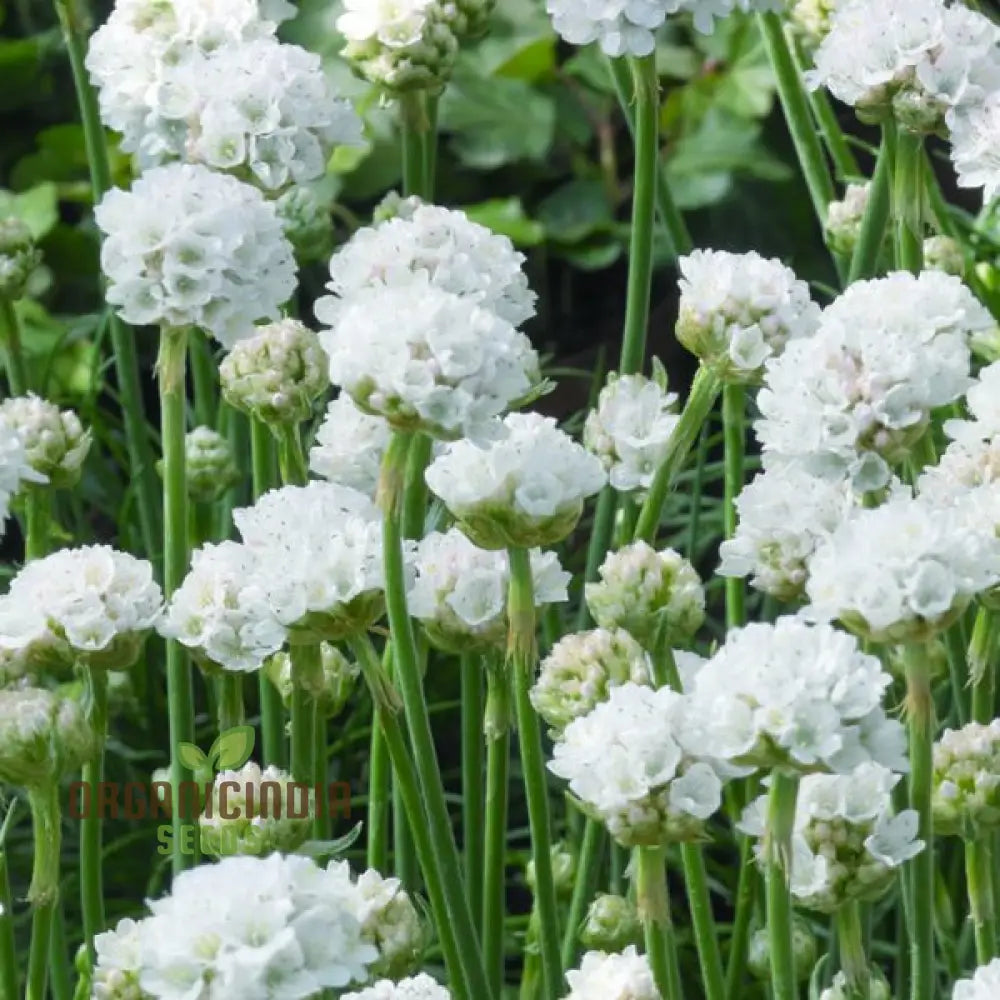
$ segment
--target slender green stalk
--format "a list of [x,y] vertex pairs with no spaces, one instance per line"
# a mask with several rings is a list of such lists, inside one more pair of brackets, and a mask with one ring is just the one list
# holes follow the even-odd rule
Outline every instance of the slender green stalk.
[[291,772],[296,781],[311,783],[314,773],[313,757],[315,748],[313,698],[311,692],[320,681],[322,669],[320,644],[315,642],[293,644],[290,648],[292,680],[291,709]]
[[313,753],[313,784],[316,790],[316,797],[313,826],[313,837],[318,841],[328,840],[330,836],[330,819],[325,791],[327,787],[328,764],[327,719],[322,709],[319,699],[313,703],[313,713],[312,726],[314,742]]
[[971,704],[971,719],[986,725],[994,718],[995,698],[995,659],[1000,646],[1000,615],[985,607],[980,607],[976,616],[967,656],[968,667],[972,689]]
[[906,130],[900,130],[897,138],[893,187],[893,209],[896,243],[896,264],[899,269],[919,273],[923,265],[924,217],[923,207],[925,194],[923,138]]
[[217,680],[218,728],[221,733],[245,722],[245,711],[243,697],[243,676],[240,672],[223,671]]
[[400,525],[401,511],[406,507],[402,491],[410,436],[395,432],[384,457],[378,493],[383,512],[383,554],[385,570],[387,609],[394,650],[394,664],[422,796],[424,801],[433,848],[440,871],[449,912],[455,928],[464,970],[475,997],[491,998],[492,994],[487,983],[481,953],[461,875],[459,858],[437,759],[423,687],[421,666],[406,600],[406,580]]
[[518,995],[520,1000],[538,1000],[543,984],[543,973],[539,948],[540,925],[537,906],[533,904],[529,917],[528,924],[524,939],[524,952],[522,972]]
[[[164,565],[164,591],[167,600],[183,581],[188,561],[188,531],[185,450],[186,414],[185,366],[187,330],[161,330],[157,369],[161,414],[161,433],[163,453]],[[192,741],[194,734],[194,713],[191,668],[185,648],[175,640],[166,640],[166,657],[172,797],[173,803],[180,804],[180,786],[187,773],[178,754],[179,743]],[[182,831],[185,820],[179,807],[170,812],[173,831],[172,865],[175,875],[188,866],[189,858],[183,851]]]
[[891,194],[894,169],[896,138],[894,122],[887,122],[883,127],[882,141],[857,244],[852,255],[848,276],[848,283],[872,278],[876,275],[879,259],[884,245],[891,209]]
[[977,965],[986,965],[996,956],[998,928],[993,880],[993,856],[992,843],[981,835],[980,839],[969,841],[964,844],[967,888],[974,934]]
[[[160,526],[159,489],[147,427],[134,333],[112,313],[109,317],[109,330],[123,415],[126,442],[136,494],[144,550],[155,560],[159,553]],[[71,68],[80,114],[95,204],[112,186],[110,163],[96,97],[85,67],[87,40],[85,32],[86,18],[78,0],[54,0]]]
[[596,890],[601,858],[606,840],[604,826],[596,821],[587,817],[577,861],[577,876],[573,887],[562,945],[561,954],[563,969],[573,968],[578,947],[578,934],[585,918],[587,908]]
[[12,824],[16,807],[16,803],[10,803],[3,822],[0,826],[0,1000],[19,1000],[18,981],[18,962],[13,920],[13,895],[11,889],[9,869],[5,845],[8,832]]
[[308,465],[302,443],[299,427],[295,424],[285,424],[275,429],[278,447],[278,463],[282,482],[286,485],[305,485],[308,481]]
[[211,427],[215,427],[218,402],[218,373],[208,340],[204,337],[194,337],[189,344],[189,363],[192,375],[194,405],[193,409],[194,420],[197,425]]
[[726,969],[726,981],[725,992],[726,1000],[739,1000],[744,994],[744,981],[751,923],[756,902],[759,878],[753,859],[751,838],[742,835],[739,839],[739,871],[728,961]]
[[[90,807],[80,822],[80,882],[83,935],[92,969],[96,959],[93,942],[96,935],[103,931],[105,924],[103,878],[102,818],[97,805],[100,800],[99,791],[104,769],[104,745],[107,728],[107,676],[104,671],[85,668],[86,694],[86,709],[89,722],[97,740],[97,748],[93,758],[83,766],[82,781],[89,786]],[[173,801],[180,802],[179,797],[175,793]]]
[[[61,904],[57,904],[53,916],[49,953],[49,971],[50,989],[54,1000],[71,1000],[73,992],[69,966],[68,950],[65,931],[65,920]],[[3,995],[0,989],[0,998]]]
[[870,972],[865,952],[859,904],[854,900],[842,906],[837,912],[835,922],[841,969],[846,979],[847,1000],[870,1000]]
[[774,1000],[796,1000],[797,994],[794,952],[792,934],[792,911],[790,887],[791,845],[798,786],[798,775],[776,767],[772,773],[772,783],[769,795],[767,834],[765,843],[767,922],[769,935],[772,991]]
[[[859,176],[860,172],[858,164],[838,120],[827,93],[824,89],[817,89],[809,92],[808,96],[812,111],[838,178],[843,179]],[[798,64],[801,73],[801,63]]]
[[933,1000],[935,994],[934,911],[935,858],[931,802],[933,773],[932,749],[934,729],[934,709],[931,688],[931,674],[924,645],[915,643],[903,649],[907,684],[906,707],[910,752],[909,805],[919,816],[918,835],[925,845],[924,850],[909,863],[910,891],[912,895],[912,926],[910,930],[911,1000]]
[[[736,501],[743,487],[745,447],[745,433],[746,391],[742,385],[726,384],[722,391],[722,402],[724,433],[724,501],[723,514],[725,539],[734,538],[738,525]],[[742,577],[726,577],[725,582],[726,614],[727,630],[745,625],[745,583]]]
[[20,324],[13,301],[0,295],[0,342],[4,355],[9,392],[10,396],[22,396],[28,391],[28,382],[21,343]]
[[[390,814],[389,806],[392,792],[392,769],[385,735],[381,726],[373,725],[370,743],[369,774],[369,786],[367,810],[367,865],[380,871],[387,871],[389,863],[389,836]],[[385,676],[392,677],[392,643],[388,642],[383,657],[383,669]]]
[[[607,485],[598,496],[588,546],[584,580],[589,583],[597,578],[599,569],[611,545],[614,532],[614,524],[616,508],[616,491]],[[581,631],[587,628],[590,621],[589,610],[585,600],[581,600],[577,613],[576,630]]]
[[641,847],[636,849],[636,893],[638,910],[642,921],[647,955],[656,985],[663,1000],[684,1000],[674,934],[670,914],[666,883],[665,858],[663,848]]
[[462,800],[465,876],[470,905],[474,917],[478,918],[482,911],[484,859],[484,779],[484,743],[483,739],[484,697],[484,667],[479,657],[473,654],[461,656],[461,718]]
[[402,94],[399,99],[403,163],[403,186],[405,195],[414,195],[430,201],[432,197],[432,184],[428,173],[429,161],[427,146],[430,124],[425,96],[422,91],[412,91]]
[[25,512],[25,560],[29,561],[43,557],[49,553],[49,532],[51,524],[52,494],[50,487],[42,485],[29,488],[24,492]]
[[674,480],[681,470],[704,424],[711,412],[721,388],[718,377],[702,365],[696,374],[687,400],[676,427],[671,437],[667,454],[655,477],[645,500],[642,505],[633,538],[653,544],[658,529],[663,507]]
[[61,838],[61,815],[58,783],[54,782],[46,787],[29,790],[29,802],[32,816],[34,857],[32,879],[29,897],[32,904],[32,923],[25,1000],[45,1000],[52,925],[58,903]]

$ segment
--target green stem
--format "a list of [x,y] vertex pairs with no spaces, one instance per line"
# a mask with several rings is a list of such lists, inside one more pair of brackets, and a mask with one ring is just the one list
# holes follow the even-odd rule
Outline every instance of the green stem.
[[656,985],[663,1000],[683,1000],[684,994],[681,984],[676,945],[670,914],[666,883],[665,858],[663,848],[649,847],[638,847],[636,851],[636,889],[637,905],[643,926],[647,955]]
[[52,925],[59,895],[59,871],[61,840],[61,815],[58,783],[54,782],[47,787],[28,790],[33,828],[33,869],[29,898],[32,904],[32,923],[25,1000],[45,1000]]
[[220,733],[241,725],[245,722],[245,711],[243,697],[243,673],[228,671],[223,671],[217,680],[218,728]]
[[192,377],[194,400],[194,420],[197,425],[215,428],[218,401],[218,373],[208,339],[204,336],[196,336],[191,338],[189,345],[189,361]]
[[0,1000],[18,1000],[18,959],[14,933],[13,910],[13,895],[11,890],[6,839],[13,820],[15,804],[11,803],[3,822],[0,826]]
[[971,716],[973,721],[986,724],[993,720],[995,704],[995,659],[1000,646],[1000,616],[985,607],[980,607],[977,612],[967,655],[968,667],[972,689]]
[[[104,765],[104,746],[107,728],[107,675],[103,671],[86,668],[84,673],[86,682],[86,707],[89,723],[97,740],[97,748],[93,758],[83,766],[82,781],[89,786],[90,807],[80,822],[80,882],[83,935],[92,969],[95,965],[96,957],[93,944],[95,936],[104,930],[105,923],[103,881],[102,819],[98,805],[100,800],[99,787],[103,779]],[[172,801],[179,802],[179,796],[175,794]]]
[[[597,579],[599,569],[612,543],[617,502],[616,492],[611,486],[606,486],[599,495],[596,503],[587,554],[584,580],[586,584]],[[585,600],[581,599],[577,614],[576,631],[584,631],[590,623],[589,610]]]
[[931,677],[925,646],[916,643],[903,647],[907,686],[906,707],[910,752],[909,805],[919,816],[918,835],[925,845],[924,850],[908,863],[913,917],[910,931],[911,979],[911,1000],[932,1000],[935,995],[934,912],[935,858],[931,804],[932,800],[934,709],[931,688]]
[[967,888],[974,933],[977,965],[987,965],[996,956],[998,931],[993,882],[993,855],[992,846],[988,838],[977,839],[964,844]]
[[769,795],[767,832],[765,844],[767,923],[770,945],[771,979],[774,1000],[796,1000],[797,994],[795,964],[792,933],[792,909],[790,888],[791,846],[798,786],[798,776],[777,767],[772,773],[772,782]]
[[521,980],[518,995],[520,1000],[538,1000],[543,984],[543,972],[539,947],[539,940],[540,930],[537,906],[533,905],[529,917],[527,929],[524,940],[524,954]]
[[69,966],[68,951],[65,933],[65,922],[61,904],[57,904],[53,916],[49,953],[49,969],[50,989],[54,1000],[71,1000],[73,993]]
[[48,554],[52,507],[52,495],[51,488],[43,485],[30,487],[24,492],[25,508],[25,560],[29,561],[41,558]]
[[859,904],[855,900],[845,904],[837,911],[835,922],[841,969],[846,979],[847,995],[846,1000],[870,1000],[870,974],[864,946]]
[[[843,179],[859,176],[860,170],[851,148],[839,123],[826,91],[819,89],[809,92],[809,100],[813,114],[823,138],[824,143],[834,166],[836,177]],[[801,73],[801,63],[798,64]]]
[[[723,511],[724,535],[726,539],[734,538],[738,525],[736,501],[743,487],[745,448],[745,427],[746,391],[742,385],[725,384],[722,391],[722,402],[724,433],[724,503]],[[726,615],[727,630],[745,625],[745,583],[743,578],[727,577],[725,581]]]
[[891,209],[891,194],[895,155],[896,135],[894,122],[887,122],[883,127],[882,141],[858,240],[853,252],[848,275],[848,283],[875,277],[885,240]]
[[655,477],[645,500],[642,505],[633,538],[654,544],[663,508],[674,479],[681,470],[704,424],[711,412],[721,388],[718,377],[705,367],[700,367],[696,374],[687,400],[671,438],[666,456]]
[[410,440],[409,436],[395,432],[385,453],[378,493],[383,510],[383,549],[387,609],[394,650],[394,665],[402,699],[407,727],[413,749],[417,773],[433,844],[441,874],[449,912],[458,936],[459,950],[470,989],[476,997],[491,998],[468,901],[461,878],[459,858],[437,759],[423,687],[422,671],[406,599],[406,577],[399,517],[405,505],[402,489]]
[[432,197],[430,178],[427,173],[428,161],[426,142],[430,126],[424,93],[420,91],[411,91],[400,95],[399,99],[403,165],[403,186],[405,195],[419,197],[429,202]]
[[578,946],[578,934],[585,918],[587,908],[596,890],[601,858],[605,842],[605,831],[603,825],[587,817],[577,861],[577,877],[574,883],[562,945],[562,963],[564,968],[573,968]]
[[278,446],[278,461],[281,478],[284,485],[302,486],[308,482],[308,466],[302,443],[300,431],[297,424],[284,424],[275,428]]
[[20,324],[13,301],[5,297],[0,297],[0,343],[4,353],[9,392],[10,396],[23,396],[28,390],[28,383],[22,348],[20,332]]
[[[159,489],[143,404],[135,333],[113,313],[108,318],[120,400],[123,412],[126,443],[137,500],[144,550],[155,559],[159,552],[160,526]],[[91,86],[85,65],[87,44],[84,13],[76,0],[54,0],[69,58],[81,119],[94,199],[97,204],[112,185],[110,163],[95,92]]]
[[[163,504],[165,524],[164,547],[164,593],[167,600],[183,581],[188,561],[188,529],[185,454],[186,413],[185,367],[187,331],[166,329],[161,331],[157,368],[161,414],[161,432],[163,455]],[[171,759],[172,802],[180,804],[180,786],[187,775],[178,753],[179,743],[192,741],[194,734],[194,715],[191,667],[185,648],[175,640],[166,640],[167,686]],[[181,808],[174,808],[171,814],[173,833],[172,865],[175,875],[188,866],[188,857],[183,851],[183,817]]]
[[322,673],[321,648],[318,642],[294,643],[290,648],[292,680],[291,707],[291,773],[296,781],[311,783],[314,772],[313,756],[315,747],[313,705],[313,697],[311,693]]
[[[389,806],[392,788],[392,771],[385,734],[380,726],[373,724],[370,743],[369,784],[367,811],[367,865],[379,871],[387,871],[389,863],[389,825],[390,815]],[[392,677],[392,642],[386,644],[382,668],[385,676]]]
[[510,626],[508,652],[512,678],[522,766],[528,809],[533,861],[535,868],[535,902],[539,918],[539,945],[541,953],[545,997],[554,1000],[561,994],[562,976],[557,905],[552,870],[550,816],[545,765],[539,721],[530,700],[530,689],[537,670],[536,628],[533,583],[528,549],[513,547],[508,550],[510,570],[508,613]]
[[725,1000],[739,1000],[744,994],[744,980],[751,923],[755,907],[758,887],[758,872],[753,860],[751,838],[742,835],[739,839],[739,872],[729,954],[726,975]]
[[484,758],[483,730],[484,706],[484,668],[480,658],[472,653],[461,657],[461,724],[462,795],[465,877],[470,906],[475,920],[481,916],[483,905],[484,837]]
[[434,202],[435,195],[438,153],[437,131],[438,127],[440,95],[428,92],[425,97],[425,110],[427,122],[427,127],[423,142],[424,158],[425,193],[428,200]]
[[312,726],[314,742],[313,753],[313,784],[317,791],[314,815],[313,836],[317,841],[327,841],[331,832],[326,793],[328,772],[327,719],[322,709],[319,699],[313,703],[313,713]]
[[923,268],[924,215],[923,210],[925,185],[923,177],[924,163],[923,137],[905,130],[900,130],[897,138],[893,190],[893,210],[896,238],[896,264],[898,269],[918,274]]

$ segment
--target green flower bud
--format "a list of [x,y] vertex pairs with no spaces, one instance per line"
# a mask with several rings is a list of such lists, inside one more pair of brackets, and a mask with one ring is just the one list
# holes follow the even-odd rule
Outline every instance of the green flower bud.
[[324,204],[311,187],[302,186],[291,188],[280,196],[274,204],[286,236],[293,246],[296,257],[301,263],[311,263],[327,260],[334,250],[333,223],[328,203]]
[[643,939],[643,929],[636,905],[626,897],[607,894],[598,894],[590,906],[580,933],[580,940],[586,949],[608,952],[619,952],[631,945],[639,946]]
[[[809,924],[798,916],[793,918],[792,936],[796,975],[800,981],[804,982],[809,980],[817,960],[818,947],[816,938]],[[763,981],[769,981],[771,973],[770,962],[770,943],[767,929],[760,929],[752,935],[749,945],[747,964],[752,975]]]
[[416,196],[403,197],[396,191],[390,191],[376,207],[373,213],[373,225],[376,226],[384,222],[397,218],[408,220],[412,218],[417,208],[424,204],[423,200]]
[[830,31],[832,16],[836,7],[837,0],[793,0],[789,5],[789,22],[793,30],[802,40],[805,47],[810,50],[817,48]]
[[455,35],[460,39],[478,37],[486,32],[489,19],[497,3],[497,0],[454,0],[448,6],[449,10],[446,14],[447,20]]
[[188,433],[185,439],[185,454],[188,496],[196,503],[215,503],[240,477],[240,473],[234,461],[229,443],[224,437],[208,427],[198,426]]
[[[310,683],[308,688],[310,696],[317,704],[325,717],[331,718],[340,714],[353,692],[360,673],[360,665],[347,659],[336,646],[324,641],[321,645],[321,676]],[[265,665],[266,674],[278,690],[286,707],[290,707],[293,688],[290,653],[283,651],[271,657]]]
[[[550,855],[554,886],[557,897],[567,900],[572,893],[575,878],[576,866],[576,858],[561,842],[550,846]],[[528,861],[525,871],[526,881],[534,894],[537,890],[535,864],[533,859]]]
[[930,135],[940,132],[944,125],[944,118],[947,108],[944,103],[923,92],[921,88],[903,86],[892,98],[891,102],[893,114],[900,126],[908,131],[922,135]]
[[259,327],[254,335],[237,343],[221,363],[220,374],[223,396],[231,405],[268,424],[281,426],[300,423],[311,417],[316,399],[328,388],[327,360],[315,333],[297,320],[286,319]]
[[933,748],[933,792],[932,805],[936,832],[958,836],[975,841],[1000,828],[1000,718],[988,724],[973,722],[957,730],[947,729]]
[[0,299],[16,300],[22,297],[31,274],[41,262],[41,254],[37,249],[30,229],[20,220],[14,217],[0,219]]
[[47,478],[48,483],[28,488],[43,489],[49,485],[57,489],[73,488],[80,479],[81,469],[91,446],[91,433],[85,430],[75,412],[68,410],[62,411],[54,404],[30,393],[26,396],[7,399],[0,403],[0,415],[13,425],[24,445],[28,462],[34,471]]
[[938,270],[948,274],[960,277],[965,273],[965,260],[961,244],[950,236],[941,235],[925,238],[923,246],[925,268],[929,270]]
[[[883,974],[875,967],[870,967],[869,972],[869,981],[868,1000],[892,1000],[892,991]],[[849,989],[846,977],[843,972],[838,972],[834,977],[831,987],[823,991],[820,995],[820,1000],[850,1000],[858,995],[856,991]]]
[[825,225],[825,236],[831,250],[846,257],[852,255],[857,244],[870,195],[871,183],[847,185],[843,200],[832,202],[828,207]]
[[428,929],[409,896],[396,878],[383,878],[375,869],[369,869],[360,875],[356,884],[361,897],[363,910],[362,935],[379,949],[380,957],[368,970],[373,978],[401,979],[414,971],[420,964],[429,939]]

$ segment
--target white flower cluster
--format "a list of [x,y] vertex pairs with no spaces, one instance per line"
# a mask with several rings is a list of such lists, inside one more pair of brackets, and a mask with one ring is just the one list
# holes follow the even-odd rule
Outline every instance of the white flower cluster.
[[582,515],[584,499],[597,493],[605,485],[606,477],[601,462],[557,428],[555,420],[533,413],[512,413],[494,428],[492,439],[480,443],[462,439],[453,443],[427,468],[426,481],[432,491],[443,501],[465,532],[477,544],[485,548],[551,546],[567,536]]
[[[480,549],[455,527],[445,533],[433,532],[417,543],[412,559],[413,579],[408,595],[408,605],[411,616],[421,621],[429,639],[440,648],[459,653],[477,649],[502,648],[507,636],[506,606],[509,580],[507,553]],[[570,575],[563,570],[555,553],[533,550],[530,555],[536,607],[567,601]]]
[[984,199],[990,203],[1000,192],[1000,160],[997,155],[998,141],[1000,137],[1000,90],[995,90],[981,100],[969,102],[960,106],[949,116],[950,134],[952,145],[952,160],[961,186],[973,188],[984,187]]
[[956,982],[951,1000],[991,1000],[1000,994],[1000,957],[974,970],[973,977]]
[[607,953],[589,950],[583,957],[579,968],[565,973],[570,990],[565,1000],[656,1000],[661,1000],[661,995],[655,984],[652,971],[646,956],[638,953],[635,946],[629,946],[619,953]]
[[380,514],[371,499],[355,490],[325,482],[313,482],[303,487],[288,486],[264,494],[253,507],[237,509],[232,516],[244,543],[263,569],[260,579],[270,607],[280,622],[294,632],[310,638],[337,641],[368,627],[381,613],[383,581]]
[[585,811],[605,824],[613,837],[624,846],[659,845],[669,841],[697,839],[702,835],[705,821],[721,806],[722,782],[714,766],[707,761],[709,744],[687,697],[666,688],[655,689],[630,682],[609,689],[607,700],[599,702],[589,713],[571,721],[555,745],[549,770],[568,781],[570,789]]
[[987,724],[972,722],[957,730],[947,729],[934,746],[934,789],[933,806],[935,829],[946,834],[953,834],[975,839],[1000,826],[1000,719]]
[[384,878],[376,869],[368,869],[357,878],[356,885],[363,938],[378,947],[379,957],[368,971],[373,977],[386,976],[395,979],[410,973],[419,962],[426,942],[426,935],[420,915],[398,878]]
[[783,765],[842,773],[870,760],[901,773],[907,769],[904,731],[900,723],[887,717],[880,702],[891,681],[878,659],[861,651],[855,638],[826,624],[814,625],[787,615],[773,624],[754,623],[730,633],[724,645],[693,674],[690,710],[706,729],[706,742],[716,756],[741,764],[764,767]]
[[294,256],[272,205],[254,188],[201,166],[175,164],[153,169],[138,179],[129,192],[113,188],[95,209],[95,220],[106,236],[102,251],[102,267],[109,283],[107,298],[127,323],[175,328],[199,327],[228,347],[252,332],[255,321],[278,318],[280,308],[296,287]]
[[318,430],[309,454],[310,470],[328,481],[352,488],[374,498],[379,479],[382,459],[391,437],[389,425],[383,418],[364,413],[354,403],[346,392],[328,404],[325,416]]
[[161,614],[162,594],[148,562],[101,545],[62,550],[27,564],[14,578],[7,594],[0,598],[0,647],[30,665],[70,668],[81,659],[96,668],[126,669],[136,661],[146,636]]
[[763,417],[754,426],[766,454],[799,460],[814,473],[839,476],[850,474],[858,491],[879,489],[889,481],[891,465],[905,458],[912,444],[923,434],[932,410],[957,400],[970,384],[970,338],[978,331],[995,329],[995,321],[958,278],[932,270],[916,276],[898,271],[883,278],[855,283],[824,311],[816,335],[790,342],[783,354],[769,362],[757,404]]
[[0,413],[0,536],[2,538],[9,515],[11,500],[30,484],[43,484],[47,479],[32,467],[24,440],[16,427],[9,418]]
[[191,649],[200,660],[230,671],[252,671],[260,668],[267,657],[281,649],[287,637],[287,631],[272,609],[257,558],[250,548],[227,540],[217,545],[207,545],[193,553],[191,568],[181,585],[173,594],[166,612],[157,629],[164,637],[174,639]]
[[27,396],[9,398],[0,403],[0,421],[13,427],[23,443],[29,465],[40,478],[56,488],[69,488],[79,480],[82,466],[91,446],[91,433],[84,429],[76,413],[71,410],[61,410],[54,404],[29,392]]
[[386,979],[381,980],[362,990],[345,994],[342,1000],[451,1000],[451,993],[424,972],[414,977],[404,979],[396,982]]
[[680,342],[724,379],[736,382],[756,382],[767,359],[780,354],[789,341],[809,336],[816,330],[820,309],[810,298],[808,285],[779,261],[766,259],[754,252],[738,254],[707,250],[697,250],[680,260],[681,279],[679,283],[681,298],[676,332]]
[[223,1000],[236,996],[277,995],[306,998],[326,989],[340,989],[365,981],[380,956],[378,947],[364,937],[365,902],[345,863],[332,861],[325,869],[304,856],[273,854],[265,858],[237,856],[182,872],[174,881],[171,895],[149,903],[150,915],[141,921],[124,920],[115,930],[99,935],[95,942],[98,959],[94,974],[95,996],[112,983],[133,984],[143,993],[158,1000],[177,1000],[195,995],[203,1000]]
[[611,486],[622,492],[648,489],[667,454],[671,438],[679,420],[676,394],[668,392],[655,381],[641,375],[613,376],[600,392],[596,408],[589,413],[584,426],[583,438],[585,446],[600,458],[608,472]]
[[977,523],[958,507],[940,508],[901,493],[876,509],[856,509],[819,547],[810,562],[807,591],[810,601],[810,614],[824,620],[838,619],[850,629],[875,640],[900,642],[926,640],[953,622],[975,596],[1000,582],[1000,543],[990,522]]
[[[912,809],[893,815],[891,791],[899,781],[899,776],[876,764],[866,762],[845,775],[807,774],[800,781],[792,838],[791,891],[799,906],[831,914],[851,900],[871,901],[882,895],[889,887],[899,867],[922,850],[925,844],[917,838],[918,816]],[[762,839],[766,834],[767,796],[757,799],[744,814],[741,825],[743,831]]]

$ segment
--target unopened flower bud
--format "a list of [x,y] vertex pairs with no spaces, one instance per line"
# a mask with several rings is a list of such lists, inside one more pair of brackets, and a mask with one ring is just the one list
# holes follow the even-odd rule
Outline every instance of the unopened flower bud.
[[965,273],[965,259],[960,243],[950,236],[938,235],[923,240],[924,267],[960,277]]
[[[858,995],[857,991],[849,988],[844,972],[838,972],[834,977],[832,985],[820,994],[820,1000],[850,1000]],[[869,988],[867,994],[869,1000],[892,1000],[892,994],[891,989],[883,974],[876,967],[872,966],[869,971]]]
[[329,385],[326,357],[315,333],[297,320],[285,319],[258,328],[252,336],[237,343],[219,366],[223,396],[231,405],[268,424],[281,425],[301,423],[311,416],[315,401]]
[[13,217],[0,220],[0,299],[15,300],[22,297],[30,277],[41,261],[41,255],[37,249],[30,229],[20,220]]
[[[817,960],[817,943],[816,938],[809,924],[799,917],[794,917],[792,924],[792,940],[796,974],[800,982],[808,981]],[[753,934],[750,941],[747,962],[751,975],[763,981],[769,981],[771,976],[770,945],[769,932],[765,929],[760,929]]]
[[652,650],[657,640],[672,645],[684,645],[704,622],[705,594],[701,579],[689,561],[671,548],[658,552],[643,540],[608,554],[599,571],[601,581],[586,584],[586,599],[591,615],[602,628],[626,630],[648,649]]
[[[360,671],[358,664],[347,659],[336,646],[323,641],[320,645],[322,671],[320,677],[314,679],[309,688],[310,697],[316,702],[325,717],[332,718],[343,710],[355,687]],[[293,688],[290,653],[282,651],[272,656],[265,665],[267,675],[278,690],[286,707],[290,707]]]
[[598,894],[590,906],[580,933],[580,940],[586,949],[608,952],[620,952],[630,945],[640,946],[643,936],[642,924],[635,904],[626,897],[608,894]]
[[397,191],[390,191],[374,209],[372,219],[372,225],[377,226],[381,223],[394,219],[412,220],[418,208],[425,204],[419,197],[415,196],[402,197]]
[[831,250],[848,258],[853,253],[857,243],[870,195],[871,183],[847,185],[843,200],[833,202],[828,206],[825,227],[826,240]]
[[29,465],[38,474],[47,478],[48,484],[57,489],[72,488],[79,480],[82,466],[91,446],[91,433],[84,429],[76,413],[71,410],[62,411],[54,404],[30,393],[25,396],[7,399],[0,404],[0,413],[16,430],[24,446]]
[[428,929],[407,892],[403,889],[399,880],[394,878],[384,878],[373,868],[359,875],[356,885],[361,901],[362,936],[378,948],[381,957],[368,969],[373,978],[385,977],[399,979],[414,971],[419,965],[428,941]]
[[[565,899],[572,894],[576,870],[576,858],[561,842],[551,846],[550,855],[554,886],[557,897]],[[528,861],[525,871],[526,881],[533,893],[537,892],[535,863],[533,859]]]
[[831,18],[836,5],[836,0],[792,0],[789,5],[789,21],[793,31],[801,38],[805,47],[809,49],[815,49],[829,32]]
[[187,474],[187,488],[190,499],[198,503],[213,503],[240,479],[240,473],[234,461],[229,443],[224,437],[208,427],[200,426],[187,433],[185,440],[185,458]]
[[296,257],[301,263],[310,263],[328,259],[333,250],[333,225],[329,206],[323,203],[311,187],[299,186],[290,189],[280,196],[274,204],[286,236],[294,249]]
[[497,0],[455,0],[447,6],[446,18],[455,35],[460,39],[477,37],[483,34],[486,30],[489,19],[497,3]]
[[978,839],[1000,827],[1000,718],[988,724],[973,722],[957,730],[947,729],[934,747],[933,810],[935,829],[942,834],[959,835],[971,840]]

